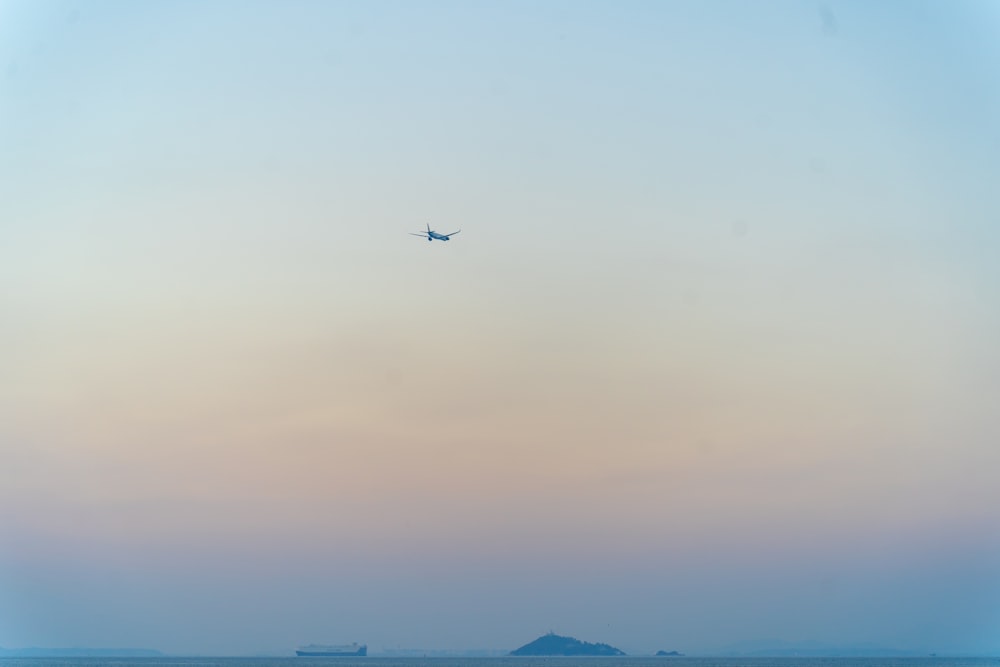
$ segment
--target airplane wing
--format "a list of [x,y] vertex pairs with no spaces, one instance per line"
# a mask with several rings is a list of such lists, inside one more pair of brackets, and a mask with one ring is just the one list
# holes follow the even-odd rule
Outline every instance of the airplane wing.
[[420,232],[422,233],[409,233],[410,235],[414,235],[426,238],[428,237],[428,234],[424,232]]
[[459,233],[462,230],[457,230],[459,231],[456,231],[446,235],[446,236],[450,236],[449,237]]

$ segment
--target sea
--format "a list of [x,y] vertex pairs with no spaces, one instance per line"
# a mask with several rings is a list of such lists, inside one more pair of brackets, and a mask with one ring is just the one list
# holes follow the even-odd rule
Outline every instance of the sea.
[[0,667],[577,667],[871,667],[1000,667],[1000,657],[884,657],[870,658],[848,657],[553,657],[392,657],[371,656],[367,657],[308,658],[284,657],[273,658],[207,657],[74,658],[14,657],[0,658]]

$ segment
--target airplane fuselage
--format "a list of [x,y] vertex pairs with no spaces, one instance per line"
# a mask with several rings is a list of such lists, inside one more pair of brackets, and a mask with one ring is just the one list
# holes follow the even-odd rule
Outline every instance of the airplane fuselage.
[[426,231],[418,232],[411,232],[410,235],[420,236],[427,239],[429,241],[437,240],[442,241],[449,241],[451,236],[457,234],[462,230],[460,230],[446,234],[439,233],[431,230],[428,223]]

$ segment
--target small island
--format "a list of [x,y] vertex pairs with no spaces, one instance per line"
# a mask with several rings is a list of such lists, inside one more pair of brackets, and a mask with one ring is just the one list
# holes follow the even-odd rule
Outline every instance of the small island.
[[662,657],[683,657],[684,654],[675,650],[671,651],[660,650],[655,653],[655,656]]
[[511,652],[510,656],[626,656],[623,651],[607,644],[583,642],[571,637],[560,636],[551,632]]

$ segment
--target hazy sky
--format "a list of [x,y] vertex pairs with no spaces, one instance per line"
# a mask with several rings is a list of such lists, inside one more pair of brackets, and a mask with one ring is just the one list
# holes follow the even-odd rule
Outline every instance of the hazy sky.
[[[708,652],[760,637],[960,652],[1000,652],[1000,3],[979,1],[337,2],[0,0],[0,646],[141,646],[186,653],[290,652],[299,643],[357,641],[382,648],[514,648],[550,630],[635,651]],[[462,233],[448,243],[429,243],[407,234],[425,226]]]

